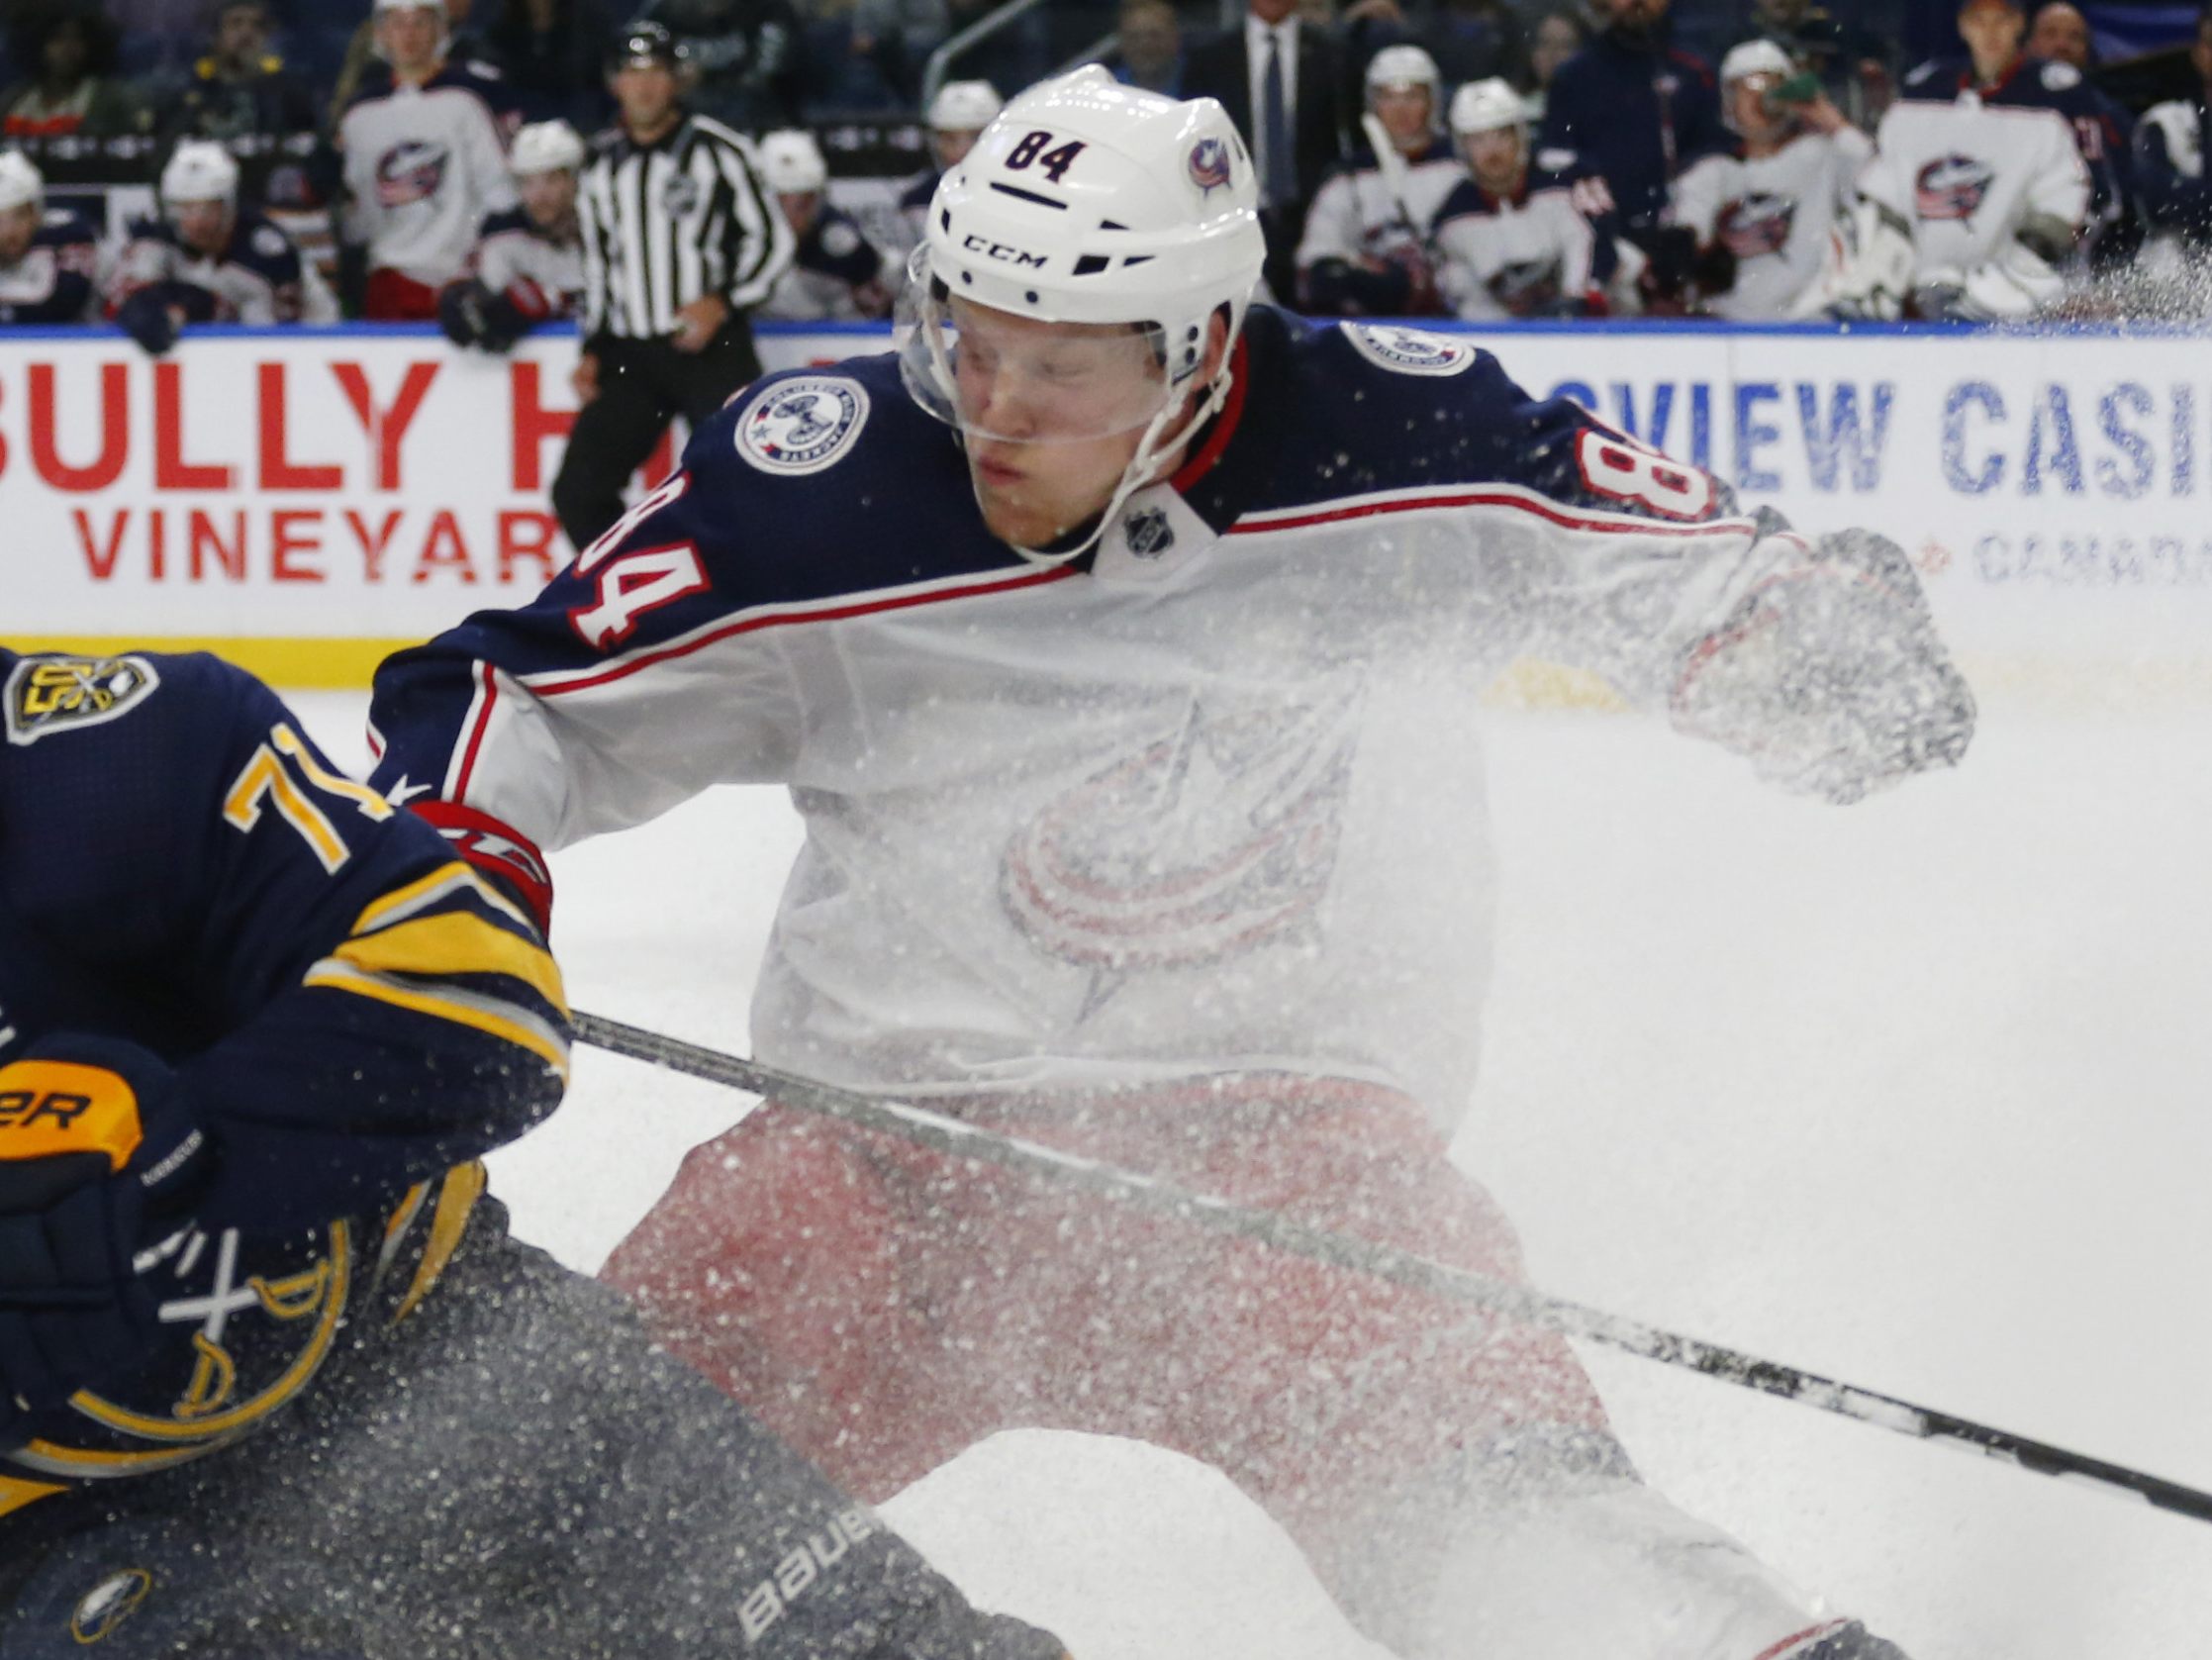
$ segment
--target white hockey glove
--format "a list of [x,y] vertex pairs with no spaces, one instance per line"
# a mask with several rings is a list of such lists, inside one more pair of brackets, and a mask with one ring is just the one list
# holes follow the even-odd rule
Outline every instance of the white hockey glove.
[[2007,244],[1993,258],[1968,271],[1933,269],[1923,274],[1914,290],[1914,306],[1923,319],[1981,322],[2026,318],[2064,297],[2067,282],[2049,253],[2049,241],[2025,233]]
[[1881,203],[1863,197],[1831,232],[1828,250],[1820,273],[1790,310],[1799,319],[1824,317],[1852,321],[1886,321],[1896,319],[1911,288],[1916,255],[1910,225]]
[[1724,624],[1687,652],[1672,703],[1677,727],[1750,757],[1762,779],[1845,805],[1923,770],[1960,761],[1976,721],[1974,699],[1938,637],[1917,575],[1897,544],[1866,531],[1846,531],[1819,539],[1801,563],[1779,570],[1750,592]]

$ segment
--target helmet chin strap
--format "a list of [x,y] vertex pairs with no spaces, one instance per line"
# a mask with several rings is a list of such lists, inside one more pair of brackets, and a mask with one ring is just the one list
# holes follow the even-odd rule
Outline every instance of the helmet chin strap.
[[1064,565],[1084,556],[1096,546],[1131,495],[1152,481],[1152,475],[1162,458],[1173,454],[1224,406],[1232,377],[1233,349],[1224,349],[1221,367],[1192,413],[1171,438],[1162,436],[1173,415],[1173,405],[1157,414],[1147,426],[1140,443],[1089,535],[1072,549],[1048,551],[1008,543],[1021,558],[1035,565],[1053,567]]

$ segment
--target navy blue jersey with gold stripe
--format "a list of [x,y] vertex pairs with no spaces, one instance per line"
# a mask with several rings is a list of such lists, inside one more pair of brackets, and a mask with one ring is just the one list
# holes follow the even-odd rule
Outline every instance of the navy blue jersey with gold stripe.
[[434,830],[330,766],[283,704],[257,681],[210,656],[31,657],[0,651],[0,1063],[40,1041],[74,1033],[130,1039],[166,1059],[216,1148],[216,1170],[189,1232],[140,1260],[160,1301],[160,1335],[139,1366],[11,1430],[0,1458],[0,1514],[63,1484],[164,1468],[236,1439],[308,1385],[334,1356],[412,1310],[457,1242],[484,1181],[477,1156],[528,1128],[558,1102],[567,1069],[567,1017],[558,973],[530,920],[454,858]]

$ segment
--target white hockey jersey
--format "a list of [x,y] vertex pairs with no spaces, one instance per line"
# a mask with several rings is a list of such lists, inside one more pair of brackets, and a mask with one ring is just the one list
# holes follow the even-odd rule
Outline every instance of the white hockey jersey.
[[1879,125],[1875,160],[1861,175],[1860,190],[1913,227],[1916,280],[1970,275],[2008,257],[2022,226],[2038,218],[2078,233],[2087,221],[2091,183],[2068,109],[2080,78],[2070,67],[2029,62],[2011,83],[1988,96],[1956,84],[1958,71],[1948,65],[1925,65],[1908,78],[1907,95],[1891,106]]
[[531,320],[574,317],[579,309],[585,281],[581,241],[572,234],[564,243],[545,236],[523,209],[491,215],[484,223],[469,265],[473,275],[495,293],[510,295]]
[[1597,298],[1610,274],[1610,259],[1600,262],[1601,238],[1565,188],[1526,190],[1511,200],[1492,197],[1466,179],[1442,206],[1433,237],[1439,258],[1438,287],[1450,309],[1462,320],[1485,321],[1566,314],[1572,311],[1603,311]]
[[328,324],[340,321],[337,300],[315,266],[306,260],[284,232],[258,213],[240,212],[228,244],[219,256],[207,256],[184,244],[171,226],[157,218],[133,222],[130,240],[111,273],[108,300],[112,311],[142,287],[176,282],[204,290],[214,297],[214,321],[265,326],[293,323]]
[[1365,150],[1323,182],[1308,211],[1295,260],[1309,309],[1329,313],[1374,313],[1390,304],[1363,293],[1357,276],[1366,260],[1396,268],[1426,267],[1432,259],[1430,237],[1439,209],[1467,174],[1465,164],[1448,141],[1439,139],[1419,154],[1406,158],[1402,199],[1395,193],[1371,152]]
[[1845,127],[1831,136],[1803,131],[1773,155],[1753,158],[1737,153],[1711,154],[1693,163],[1672,184],[1669,222],[1693,230],[1701,245],[1723,244],[1734,257],[1736,276],[1731,289],[1705,297],[1705,309],[1719,317],[1744,321],[1779,320],[1795,315],[1792,308],[1819,279],[1832,231],[1857,197],[1857,180],[1874,155],[1874,144],[1856,128]]
[[[955,1095],[1269,1070],[1375,1082],[1412,1094],[1449,1125],[1469,1103],[1492,929],[1478,697],[1514,657],[1532,650],[1599,672],[1642,706],[1685,713],[1698,691],[1779,676],[1885,689],[1868,727],[1908,754],[1943,701],[1888,641],[1841,627],[1806,658],[1735,654],[1755,593],[1824,578],[1827,566],[1774,517],[1741,514],[1724,486],[1611,432],[1566,401],[1534,403],[1469,342],[1388,325],[1316,326],[1261,306],[1250,317],[1227,411],[1182,473],[1136,492],[1084,560],[1038,566],[987,533],[956,438],[914,405],[889,354],[766,378],[698,431],[679,472],[522,611],[486,613],[384,665],[376,679],[377,785],[516,860],[649,819],[718,781],[785,784],[807,825],[753,1005],[753,1040],[764,1059],[853,1088]],[[1762,731],[1758,764],[1779,776],[1831,753],[1850,718],[1824,706]],[[1927,761],[1880,762],[1883,780]]]
[[507,167],[502,130],[479,77],[450,63],[421,88],[398,83],[364,95],[346,111],[338,130],[347,196],[346,240],[367,246],[370,269],[391,269],[427,286],[439,287],[462,274],[486,215],[515,208],[518,199]]

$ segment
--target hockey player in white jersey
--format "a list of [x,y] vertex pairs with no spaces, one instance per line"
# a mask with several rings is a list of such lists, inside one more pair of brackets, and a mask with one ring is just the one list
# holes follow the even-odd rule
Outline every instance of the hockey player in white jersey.
[[319,273],[281,229],[250,205],[240,203],[240,166],[222,144],[189,140],[176,147],[159,177],[160,215],[133,222],[128,243],[110,277],[108,303],[119,324],[153,355],[169,350],[185,323],[229,322],[259,326],[296,323],[329,324],[338,321],[338,305]]
[[1846,317],[1896,318],[1902,310],[1926,319],[1975,321],[2027,317],[2062,300],[2087,220],[2092,183],[2077,141],[2075,122],[2096,123],[2099,112],[2084,98],[2078,70],[2018,54],[2025,22],[2016,0],[1965,0],[1959,23],[1971,52],[1964,60],[1935,59],[1910,71],[1876,134],[1876,156],[1859,180],[1862,203],[1848,222],[1804,310]]
[[585,283],[577,202],[578,182],[586,155],[582,139],[568,123],[556,120],[525,126],[518,133],[509,158],[521,205],[486,217],[466,274],[440,293],[439,326],[456,344],[503,352],[539,325],[576,316]]
[[1603,316],[1611,309],[1606,287],[1619,268],[1614,239],[1590,224],[1565,187],[1529,188],[1530,118],[1524,99],[1505,80],[1494,78],[1462,85],[1450,105],[1450,129],[1468,170],[1438,212],[1433,240],[1439,256],[1438,286],[1450,310],[1465,321],[1489,321],[1509,318]]
[[[719,781],[786,783],[807,827],[751,1011],[762,1057],[1506,1278],[1521,1272],[1509,1224],[1444,1152],[1472,1091],[1491,934],[1479,694],[1524,651],[1584,665],[1784,787],[1842,803],[1960,758],[1973,716],[1902,552],[1867,533],[1806,536],[1563,401],[1535,402],[1471,343],[1395,325],[1315,325],[1251,300],[1264,256],[1252,163],[1221,107],[1119,86],[1094,66],[1018,98],[939,187],[900,352],[766,377],[699,431],[676,473],[522,610],[484,613],[378,671],[379,780],[544,916],[554,904],[542,850],[642,822]],[[1857,1622],[1821,1613],[1734,1543],[1641,1486],[1565,1342],[1400,1289],[766,1104],[687,1162],[669,1193],[609,1265],[664,1340],[866,1496],[888,1495],[994,1430],[1025,1424],[1142,1437],[1216,1464],[1279,1518],[1360,1627],[1414,1660],[1897,1660]]]
[[827,162],[812,134],[800,129],[764,134],[759,146],[762,179],[797,239],[793,258],[757,313],[764,319],[798,321],[854,321],[889,318],[898,268],[852,216],[829,200]]
[[1700,253],[1693,266],[1699,286],[1691,307],[1731,320],[1758,321],[1791,318],[1816,288],[1835,228],[1857,201],[1856,181],[1874,156],[1873,144],[1817,89],[1808,100],[1783,101],[1779,95],[1798,74],[1780,46],[1759,39],[1737,46],[1724,58],[1720,72],[1723,121],[1737,137],[1733,147],[1693,162],[1672,185],[1668,221],[1692,232]]
[[1307,214],[1296,260],[1302,305],[1312,315],[1407,317],[1440,314],[1432,234],[1436,214],[1464,174],[1458,155],[1441,130],[1442,80],[1433,58],[1419,47],[1398,44],[1379,50],[1366,69],[1366,146],[1322,184]]
[[44,175],[20,149],[0,150],[0,327],[68,324],[86,321],[97,297],[100,247],[92,225],[73,211],[48,207]]
[[494,89],[470,68],[448,62],[445,15],[441,0],[375,0],[374,21],[378,49],[391,66],[391,83],[364,93],[342,114],[337,134],[348,200],[344,221],[345,240],[364,248],[368,270],[363,315],[374,320],[435,320],[440,291],[462,273],[485,217],[514,209],[517,199],[505,156],[505,137],[491,100]]

